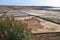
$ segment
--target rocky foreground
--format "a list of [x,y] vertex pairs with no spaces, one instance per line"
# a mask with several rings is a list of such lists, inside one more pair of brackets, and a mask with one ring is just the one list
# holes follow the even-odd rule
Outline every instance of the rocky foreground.
[[60,40],[60,25],[47,21],[34,16],[27,16],[25,17],[16,17],[16,19],[20,20],[27,25],[27,29],[31,32],[32,36],[32,40]]

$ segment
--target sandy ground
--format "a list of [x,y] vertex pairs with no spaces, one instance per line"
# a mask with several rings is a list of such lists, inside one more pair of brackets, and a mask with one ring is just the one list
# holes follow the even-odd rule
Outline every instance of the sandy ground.
[[39,33],[52,32],[60,32],[60,25],[47,21],[33,16],[28,16],[30,17],[20,17],[15,19],[23,20],[21,21],[26,24],[29,30],[31,30],[32,33]]
[[[41,21],[40,23],[43,28],[44,29],[35,29],[38,30],[36,33],[40,33],[51,32],[60,32],[60,25],[47,21],[43,20],[44,19],[36,18]],[[32,30],[33,34],[34,32],[33,31],[35,30]]]
[[56,11],[52,11],[40,10],[26,10],[28,11],[23,10],[23,12],[24,12],[31,15],[39,16],[43,18],[46,18],[47,19],[55,22],[60,23],[60,12]]

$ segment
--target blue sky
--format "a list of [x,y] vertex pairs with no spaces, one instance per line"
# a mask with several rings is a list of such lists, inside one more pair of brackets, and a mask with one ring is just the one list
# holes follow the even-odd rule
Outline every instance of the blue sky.
[[55,6],[60,7],[60,0],[0,0],[0,5],[14,5],[27,6]]

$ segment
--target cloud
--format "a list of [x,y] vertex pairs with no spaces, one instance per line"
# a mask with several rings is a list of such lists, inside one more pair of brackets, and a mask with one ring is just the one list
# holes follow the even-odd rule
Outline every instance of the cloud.
[[48,0],[47,3],[48,6],[54,6],[59,7],[60,5],[60,0]]

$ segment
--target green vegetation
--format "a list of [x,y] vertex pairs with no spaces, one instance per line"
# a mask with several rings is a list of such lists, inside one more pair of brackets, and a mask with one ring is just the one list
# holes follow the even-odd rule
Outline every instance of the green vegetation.
[[31,36],[29,32],[26,27],[27,26],[20,21],[21,20],[17,21],[19,20],[14,20],[14,17],[3,17],[5,18],[0,18],[0,40],[31,40]]

